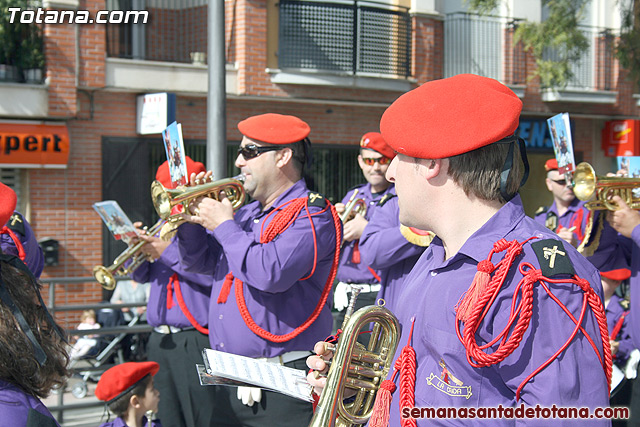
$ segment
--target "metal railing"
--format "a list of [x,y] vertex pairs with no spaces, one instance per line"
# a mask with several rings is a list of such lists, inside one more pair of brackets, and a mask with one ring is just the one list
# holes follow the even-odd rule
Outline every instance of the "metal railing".
[[408,77],[411,73],[411,43],[412,24],[408,8],[369,1],[322,1],[280,0],[279,5],[279,30],[278,65],[280,69],[308,70],[350,74],[355,75],[386,75]]
[[[444,23],[444,63],[445,77],[463,73],[472,73],[496,79],[508,84],[526,84],[525,52],[522,43],[514,43],[514,35],[520,20],[511,18],[491,16],[482,16],[468,13],[458,12],[446,15]],[[567,88],[582,90],[611,90],[614,82],[614,69],[615,65],[614,54],[615,37],[613,30],[593,27],[581,27],[590,44],[579,61],[571,62],[570,69],[573,76]],[[560,52],[548,48],[543,55],[543,59],[552,60],[560,58]]]
[[[48,285],[48,298],[47,307],[53,316],[58,312],[74,312],[92,309],[96,310],[103,309],[118,309],[145,306],[147,303],[129,303],[123,304],[97,303],[56,305],[56,287],[82,283],[95,283],[94,277],[77,277],[75,278],[41,278],[40,282],[44,285]],[[104,336],[109,335],[113,336],[136,335],[151,332],[153,328],[147,324],[132,324],[127,325],[110,327],[102,327],[98,329],[82,330],[71,328],[64,329],[69,336],[94,335]],[[60,391],[57,395],[57,404],[47,406],[59,423],[63,424],[65,411],[104,406],[104,402],[96,401],[69,404],[64,402],[64,392]],[[100,364],[99,366],[88,367],[73,367],[69,370],[74,374],[91,372],[97,375],[110,368],[113,364]],[[114,347],[109,344],[99,355],[109,356],[109,352],[114,351]],[[129,279],[126,277],[116,277],[117,281]]]

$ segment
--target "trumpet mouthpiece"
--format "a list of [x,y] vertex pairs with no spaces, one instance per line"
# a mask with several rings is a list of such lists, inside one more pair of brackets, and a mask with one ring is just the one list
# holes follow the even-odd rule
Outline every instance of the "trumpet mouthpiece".
[[244,183],[246,179],[246,176],[242,173],[231,178],[240,181],[242,183]]

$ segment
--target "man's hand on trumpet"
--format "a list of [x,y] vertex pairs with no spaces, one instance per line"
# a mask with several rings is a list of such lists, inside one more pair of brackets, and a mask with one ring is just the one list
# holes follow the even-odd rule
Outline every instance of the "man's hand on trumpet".
[[153,260],[157,260],[161,256],[164,251],[169,245],[171,241],[165,241],[156,236],[148,235],[145,229],[142,228],[142,222],[136,222],[132,225],[134,225],[139,239],[144,241],[148,244],[143,245],[140,250],[147,255],[149,259]]
[[611,226],[619,233],[628,238],[630,238],[633,231],[636,226],[640,225],[640,212],[637,211],[630,208],[620,196],[616,195],[612,197],[611,202],[619,207],[617,210],[608,212],[607,219]]
[[[219,225],[228,220],[233,220],[234,211],[231,203],[223,192],[220,192],[220,202],[211,197],[199,197],[192,202],[186,212],[182,213],[182,218],[188,222],[201,225],[209,230],[214,231]],[[200,185],[211,180],[213,174],[210,170],[205,173],[192,174],[190,178],[190,186]]]
[[314,347],[314,352],[317,355],[309,356],[306,361],[307,366],[312,369],[307,376],[308,383],[313,386],[313,390],[316,394],[321,395],[322,391],[326,385],[327,380],[326,375],[329,369],[329,362],[333,356],[333,344],[322,341],[316,343]]

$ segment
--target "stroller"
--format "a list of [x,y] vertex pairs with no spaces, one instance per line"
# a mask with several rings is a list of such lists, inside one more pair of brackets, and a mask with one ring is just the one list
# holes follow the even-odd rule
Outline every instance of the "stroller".
[[[128,332],[121,332],[115,335],[101,335],[96,346],[83,356],[77,359],[72,359],[69,368],[74,368],[80,361],[89,362],[89,369],[82,369],[73,376],[79,376],[81,380],[73,384],[71,390],[72,395],[77,398],[84,398],[88,393],[87,381],[91,380],[97,382],[106,364],[119,364],[129,360],[144,360],[146,356],[146,342],[150,333],[132,335]],[[97,322],[104,328],[111,328],[121,326],[132,327],[141,321],[140,316],[135,314],[129,322],[125,322],[122,310],[111,308],[104,308],[97,310]]]

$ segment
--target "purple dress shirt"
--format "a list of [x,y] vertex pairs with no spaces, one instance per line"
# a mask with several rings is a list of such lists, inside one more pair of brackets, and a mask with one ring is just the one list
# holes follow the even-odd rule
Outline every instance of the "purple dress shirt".
[[59,426],[59,425],[45,405],[37,398],[26,393],[20,388],[13,384],[0,379],[0,413],[1,425],[12,426],[26,426],[30,410],[32,409],[47,417],[53,419],[54,425]]
[[[540,269],[540,264],[531,243],[547,239],[559,240],[557,236],[525,215],[519,194],[518,194],[468,239],[457,253],[446,259],[442,241],[436,237],[418,261],[397,295],[396,313],[403,328],[396,359],[408,340],[413,317],[416,321],[411,341],[417,356],[415,407],[513,407],[522,403],[526,406],[598,407],[607,407],[609,399],[605,373],[593,348],[581,334],[574,338],[564,352],[523,387],[519,402],[515,400],[516,390],[523,380],[552,356],[565,342],[572,333],[575,325],[538,283],[534,284],[534,294],[532,319],[518,347],[500,363],[484,368],[473,368],[467,360],[465,348],[456,335],[454,308],[473,280],[479,262],[487,258],[495,242],[501,239],[523,241],[533,236],[539,237],[523,245],[523,252],[515,260],[499,293],[479,326],[476,336],[479,345],[487,343],[503,330],[508,320],[514,291],[523,276],[517,268],[525,261]],[[573,248],[566,244],[565,251],[578,276],[587,280],[601,299],[602,291],[599,272]],[[547,285],[577,319],[583,304],[583,292],[574,284],[561,283]],[[540,420],[417,419],[419,425],[497,425],[538,424]],[[582,325],[596,344],[599,354],[603,355],[601,335],[592,310],[588,306]],[[401,392],[395,391],[391,408],[391,426],[400,426],[399,397]],[[496,265],[505,252],[500,252],[491,259]],[[492,354],[496,349],[495,345],[484,351]],[[609,420],[600,422],[609,426]],[[556,279],[568,276],[556,275]]]
[[[230,271],[243,282],[244,296],[249,314],[259,326],[271,333],[278,335],[290,333],[309,317],[318,303],[332,268],[336,244],[336,235],[333,217],[328,207],[321,215],[322,208],[309,205],[316,241],[305,208],[290,226],[269,243],[260,244],[260,235],[277,214],[267,215],[285,203],[297,198],[308,198],[308,190],[303,180],[299,180],[279,196],[271,208],[264,212],[259,202],[255,201],[239,209],[234,218],[219,225],[212,234],[204,232],[202,227],[191,224],[180,225],[177,233],[182,264],[192,271],[213,276],[213,285],[209,309],[209,340],[213,349],[251,357],[273,357],[294,350],[311,350],[316,342],[332,333],[331,294],[319,316],[307,329],[296,337],[283,343],[275,343],[262,338],[249,329],[241,315],[236,301],[234,284],[225,303],[218,303],[218,297],[226,276]],[[318,258],[314,271],[314,258]],[[310,278],[301,280],[313,272]]]
[[394,312],[395,294],[399,292],[404,280],[426,248],[412,244],[400,233],[398,198],[394,196],[376,209],[365,229],[360,240],[360,247],[362,255],[362,261],[373,268],[380,271],[382,287],[377,297],[385,300],[385,306]]
[[[101,424],[100,427],[129,427],[122,418],[118,417],[112,421],[105,423]],[[154,427],[162,427],[160,420],[153,420],[149,425],[147,418],[143,416],[143,426]]]
[[178,304],[175,286],[171,286],[171,308],[168,308],[167,297],[169,290],[169,282],[174,273],[178,274],[179,285],[185,304],[187,308],[199,325],[207,328],[208,322],[208,310],[212,281],[211,276],[194,273],[185,271],[180,262],[180,256],[175,238],[155,263],[145,262],[132,273],[133,280],[142,283],[150,282],[150,293],[147,305],[147,322],[153,326],[165,325],[183,328],[192,326],[190,322]]
[[[353,256],[354,248],[358,240],[354,240],[344,244],[342,248],[340,262],[336,278],[339,281],[347,283],[366,283],[373,284],[378,283],[378,279],[374,276],[368,268],[370,265],[362,259],[362,255],[359,263],[353,263]],[[365,218],[369,220],[378,208],[378,203],[382,197],[388,194],[395,194],[395,188],[392,183],[383,193],[372,194],[371,189],[371,184],[368,183],[359,187],[350,190],[343,199],[342,203],[346,205],[357,188],[358,192],[355,198],[360,198],[365,200],[367,207]]]
[[[634,348],[631,338],[629,327],[629,314],[627,314],[623,321],[622,327],[617,336],[613,338],[619,342],[618,350],[614,357],[614,363],[623,368],[630,353]],[[610,336],[616,324],[624,313],[629,310],[629,304],[622,298],[615,293],[610,299],[605,310],[608,328]]]
[[[24,262],[37,279],[39,278],[44,268],[44,257],[43,252],[37,241],[30,225],[24,217],[19,212],[15,212],[7,223],[7,227],[11,229],[20,241],[24,249],[25,255]],[[3,253],[18,256],[18,250],[11,236],[7,234],[0,234],[0,247]]]
[[633,342],[634,348],[640,348],[640,261],[640,226],[636,226],[632,232],[631,236],[632,244],[630,244],[630,268],[631,272],[630,283],[630,313],[627,317],[630,327],[630,332]]

